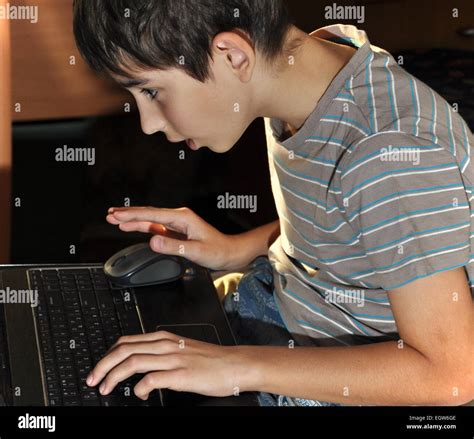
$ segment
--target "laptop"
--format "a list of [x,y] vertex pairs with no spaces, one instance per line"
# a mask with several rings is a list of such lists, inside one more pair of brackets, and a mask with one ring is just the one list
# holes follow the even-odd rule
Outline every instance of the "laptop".
[[185,337],[221,345],[235,345],[235,340],[208,270],[185,260],[185,274],[180,280],[162,285],[116,289],[105,276],[102,264],[30,265],[0,265],[0,290],[3,295],[0,305],[0,405],[11,406],[254,406],[259,404],[255,393],[246,393],[225,398],[212,398],[195,394],[158,390],[153,391],[146,402],[134,396],[133,388],[143,375],[136,375],[119,385],[110,395],[101,396],[96,388],[89,388],[85,382],[88,373],[120,336],[165,330]]

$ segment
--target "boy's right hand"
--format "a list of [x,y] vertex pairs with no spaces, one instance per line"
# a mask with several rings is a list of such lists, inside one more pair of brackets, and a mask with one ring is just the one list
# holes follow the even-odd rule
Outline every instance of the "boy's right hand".
[[162,254],[181,256],[204,267],[215,270],[225,270],[229,268],[234,242],[232,236],[223,234],[209,224],[188,208],[174,209],[167,209],[148,207],[133,207],[129,208],[111,208],[108,213],[107,220],[110,224],[117,225],[123,232],[136,232],[151,233],[155,235],[150,242],[151,249]]

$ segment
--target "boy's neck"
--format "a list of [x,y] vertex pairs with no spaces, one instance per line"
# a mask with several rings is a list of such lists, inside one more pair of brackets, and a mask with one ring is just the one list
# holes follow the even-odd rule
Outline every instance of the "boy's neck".
[[288,66],[277,78],[271,78],[261,96],[263,107],[262,113],[264,117],[276,118],[283,121],[287,132],[287,136],[292,136],[299,130],[313,111],[333,80],[355,54],[357,49],[327,41],[307,34],[295,28],[289,38],[300,37],[304,41],[294,56],[294,64]]

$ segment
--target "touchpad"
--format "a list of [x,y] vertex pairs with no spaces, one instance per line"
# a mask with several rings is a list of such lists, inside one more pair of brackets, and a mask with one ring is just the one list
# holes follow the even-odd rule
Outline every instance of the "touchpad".
[[216,329],[214,325],[208,324],[184,324],[182,325],[158,325],[156,328],[157,331],[163,330],[183,337],[205,342],[215,344],[222,345],[220,340]]

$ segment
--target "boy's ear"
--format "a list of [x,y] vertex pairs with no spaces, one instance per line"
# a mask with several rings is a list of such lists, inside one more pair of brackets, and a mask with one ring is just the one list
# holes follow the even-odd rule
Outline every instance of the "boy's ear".
[[243,72],[255,64],[255,54],[254,50],[247,40],[232,32],[223,32],[215,37],[214,42],[214,51],[220,54],[225,54],[235,71]]

